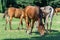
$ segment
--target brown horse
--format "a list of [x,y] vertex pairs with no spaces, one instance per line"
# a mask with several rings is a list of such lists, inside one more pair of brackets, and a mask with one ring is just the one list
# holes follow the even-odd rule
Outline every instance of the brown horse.
[[26,29],[27,33],[31,34],[29,33],[32,33],[32,30],[34,26],[34,22],[37,21],[38,21],[38,25],[37,23],[38,27],[38,32],[42,35],[44,35],[45,30],[44,26],[42,22],[42,11],[38,8],[40,7],[34,6],[27,6],[25,9],[26,22],[27,26],[27,31]]
[[[5,29],[6,29],[6,25],[7,25],[8,21],[9,20],[10,29],[12,29],[12,27],[11,27],[11,22],[14,16],[15,18],[19,18],[20,19],[19,26],[18,26],[18,30],[21,23],[22,23],[22,19],[24,15],[24,12],[23,9],[18,9],[19,8],[9,7],[5,12],[4,14],[3,17],[6,17],[6,25],[5,25]],[[9,19],[8,19],[9,18]]]
[[55,14],[57,15],[58,12],[60,12],[60,8],[55,8]]

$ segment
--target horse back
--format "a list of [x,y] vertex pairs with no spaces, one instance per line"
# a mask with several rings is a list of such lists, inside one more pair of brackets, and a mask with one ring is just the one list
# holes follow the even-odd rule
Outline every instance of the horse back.
[[56,8],[55,11],[60,12],[60,8]]
[[23,9],[16,9],[15,13],[15,17],[19,17],[19,19],[21,15],[24,16],[24,12]]
[[29,18],[33,18],[32,19],[37,17],[39,13],[39,8],[35,6],[27,6],[25,9],[25,13]]
[[9,7],[11,8],[8,8],[8,14],[10,17],[14,16],[15,10],[17,10],[13,7]]

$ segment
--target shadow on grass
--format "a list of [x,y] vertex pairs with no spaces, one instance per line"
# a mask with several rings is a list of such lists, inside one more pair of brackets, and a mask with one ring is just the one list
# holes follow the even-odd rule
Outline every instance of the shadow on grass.
[[18,38],[16,39],[3,39],[6,40],[31,40],[27,38]]
[[[51,32],[60,32],[57,30],[51,30]],[[48,31],[50,31],[49,29]]]
[[60,40],[60,36],[56,35],[57,36],[51,36],[45,37],[47,36],[43,37],[33,37],[29,40]]
[[[57,30],[51,30],[51,33],[49,33],[43,36],[33,37],[32,36],[30,40],[60,40],[60,32]],[[36,32],[37,34],[39,33],[37,32]]]
[[[5,40],[60,40],[60,32],[57,30],[51,30],[51,33],[48,34],[44,36],[31,36],[31,38],[23,38],[11,39],[2,39]],[[37,32],[32,32],[38,34],[40,33]]]
[[[51,30],[51,33],[52,32],[55,33],[60,31],[57,30]],[[40,34],[40,33],[36,31],[37,32],[31,32],[34,33],[38,35]],[[50,30],[47,30],[49,31],[50,31]]]

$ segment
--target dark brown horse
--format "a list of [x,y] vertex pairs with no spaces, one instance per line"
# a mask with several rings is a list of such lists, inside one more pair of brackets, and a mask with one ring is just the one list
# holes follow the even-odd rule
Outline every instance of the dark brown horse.
[[55,14],[57,15],[58,12],[60,12],[60,8],[55,8]]
[[26,29],[27,33],[32,33],[32,30],[34,26],[34,22],[37,21],[38,21],[38,25],[37,23],[38,26],[37,29],[38,27],[38,32],[42,35],[44,35],[45,30],[44,26],[42,22],[42,11],[38,8],[40,7],[34,6],[27,6],[25,9],[26,22],[27,26],[27,31]]
[[[24,15],[24,12],[23,9],[18,9],[19,8],[9,7],[5,12],[4,14],[3,17],[6,17],[6,25],[5,25],[5,29],[6,29],[6,25],[7,25],[8,21],[9,20],[10,29],[12,29],[12,27],[11,27],[11,22],[14,16],[15,18],[19,18],[20,19],[19,26],[18,26],[18,30],[21,23],[22,23],[22,19]],[[9,18],[9,19],[8,19]]]

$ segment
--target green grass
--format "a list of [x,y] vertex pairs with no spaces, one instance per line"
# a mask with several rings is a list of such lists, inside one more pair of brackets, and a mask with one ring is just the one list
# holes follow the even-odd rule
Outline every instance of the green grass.
[[[26,30],[17,30],[18,25],[19,21],[19,19],[13,18],[12,23],[12,28],[15,30],[10,30],[9,25],[7,25],[7,30],[3,29],[5,28],[5,19],[2,18],[2,15],[4,14],[0,14],[0,40],[60,40],[60,15],[56,16],[56,14],[53,19],[52,30],[52,32],[48,34],[44,35],[46,36],[41,37],[39,33],[37,31],[35,27],[33,30],[33,31],[32,35],[30,35],[26,34]],[[24,25],[23,27],[26,28],[25,21],[24,23],[23,21]],[[22,26],[21,25],[21,27],[22,27]]]

